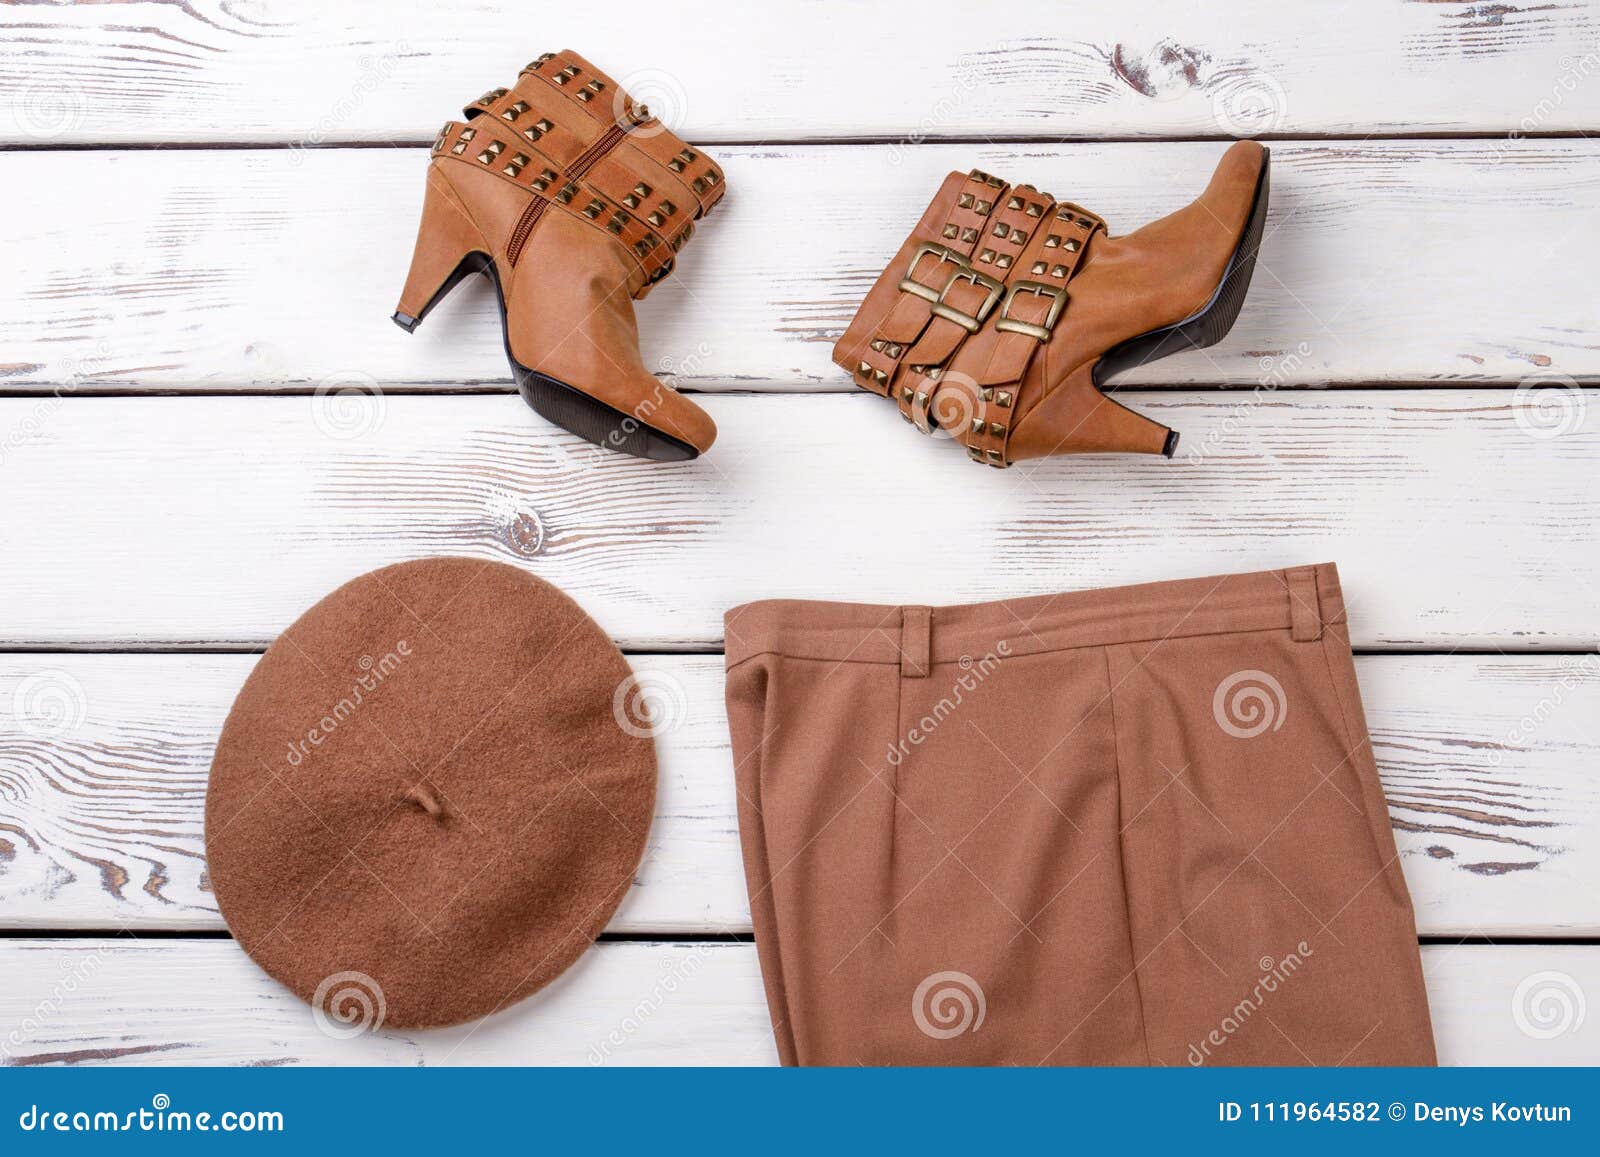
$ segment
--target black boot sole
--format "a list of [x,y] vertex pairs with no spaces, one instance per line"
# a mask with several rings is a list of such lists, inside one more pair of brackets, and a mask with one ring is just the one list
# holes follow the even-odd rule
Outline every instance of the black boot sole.
[[[1104,390],[1103,381],[1115,374],[1183,351],[1203,349],[1216,344],[1228,334],[1242,309],[1253,274],[1265,224],[1270,192],[1270,150],[1264,149],[1250,216],[1215,292],[1201,309],[1179,322],[1146,332],[1119,344],[1103,355],[1094,368],[1092,379],[1096,387]],[[1175,430],[1169,435],[1164,455],[1172,457],[1179,438]]]
[[492,256],[481,251],[467,253],[415,317],[397,311],[392,317],[396,324],[411,333],[442,300],[469,274],[484,273],[493,285],[500,316],[504,349],[521,397],[542,417],[596,446],[653,461],[670,462],[692,460],[700,455],[695,447],[652,426],[642,418],[621,411],[560,380],[523,366],[512,356],[504,294]]

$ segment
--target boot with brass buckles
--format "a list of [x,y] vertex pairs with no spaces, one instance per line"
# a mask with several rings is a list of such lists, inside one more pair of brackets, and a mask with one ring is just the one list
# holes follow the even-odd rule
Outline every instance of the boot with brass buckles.
[[904,418],[924,433],[943,433],[964,444],[972,460],[996,467],[1055,454],[1106,452],[1174,454],[1178,433],[1121,405],[1101,391],[1111,374],[1178,352],[1213,345],[1229,331],[1243,305],[1263,232],[1269,193],[1269,153],[1254,142],[1237,142],[1223,156],[1205,192],[1184,208],[1123,237],[1111,236],[1100,216],[1028,185],[1013,185],[980,170],[949,174],[917,225],[873,287],[834,350],[834,359],[863,388],[894,400]]
[[545,53],[523,69],[513,87],[492,89],[442,129],[434,143],[413,262],[393,320],[410,332],[465,276],[482,272],[496,289],[506,349],[520,393],[541,415],[599,446],[664,462],[691,459],[710,448],[717,431],[703,409],[649,373],[641,358],[633,304],[672,271],[677,255],[693,233],[694,223],[721,199],[725,186],[720,168],[670,131],[610,78],[576,53]]

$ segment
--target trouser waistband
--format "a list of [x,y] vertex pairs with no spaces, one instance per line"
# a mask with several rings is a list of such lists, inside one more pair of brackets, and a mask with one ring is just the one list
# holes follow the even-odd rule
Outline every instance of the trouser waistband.
[[943,607],[768,599],[733,608],[725,615],[727,663],[730,667],[762,653],[837,662],[899,664],[907,677],[924,677],[935,664],[974,660],[1004,644],[1003,654],[1015,655],[1201,635],[1287,629],[1298,642],[1319,639],[1325,626],[1345,623],[1344,604],[1334,563]]

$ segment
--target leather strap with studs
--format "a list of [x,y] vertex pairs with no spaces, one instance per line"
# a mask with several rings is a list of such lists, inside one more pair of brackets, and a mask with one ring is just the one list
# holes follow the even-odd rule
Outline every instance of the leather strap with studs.
[[[953,279],[971,266],[969,259],[1006,184],[998,178],[975,169],[965,176],[934,237],[924,240],[900,274],[900,295],[887,315],[879,322],[853,375],[857,385],[881,395],[904,398],[901,412],[909,417],[909,400],[926,382],[929,367],[936,367],[943,361],[932,354],[947,344],[951,350],[960,342],[949,331],[966,332],[953,317],[965,308],[981,309],[985,294],[973,292]],[[926,339],[927,361],[916,361],[906,355]],[[910,379],[897,382],[903,362]]]
[[[992,215],[987,228],[980,237],[972,261],[973,268],[990,279],[985,288],[989,306],[982,320],[985,325],[992,324],[994,312],[1003,297],[1006,280],[1015,274],[1023,254],[1035,239],[1035,234],[1051,203],[1030,185],[1010,187]],[[940,428],[939,417],[964,421],[974,412],[971,406],[959,403],[954,414],[929,413],[939,395],[936,388],[921,405],[914,397],[910,415],[913,422],[923,433],[932,433]],[[946,363],[975,331],[962,329],[950,348],[936,350],[941,365]],[[943,388],[957,385],[952,381]],[[966,431],[955,431],[961,437]]]
[[671,272],[676,254],[693,234],[693,222],[721,198],[725,183],[717,166],[673,134],[603,73],[572,52],[548,53],[525,66],[513,89],[495,88],[465,109],[466,123],[447,122],[434,143],[433,154],[479,164],[530,195],[531,201],[512,237],[510,258],[514,262],[538,218],[553,206],[609,233],[624,247],[645,276],[638,298]]
[[1101,219],[1069,203],[1054,203],[1047,194],[1037,194],[1043,201],[1045,213],[1013,269],[1001,307],[992,320],[997,336],[983,367],[975,376],[976,395],[966,435],[969,457],[986,464],[1003,467],[1010,464],[1006,452],[1019,389],[1035,355],[1049,340],[1068,305],[1068,283],[1077,271],[1095,231],[1105,226]]

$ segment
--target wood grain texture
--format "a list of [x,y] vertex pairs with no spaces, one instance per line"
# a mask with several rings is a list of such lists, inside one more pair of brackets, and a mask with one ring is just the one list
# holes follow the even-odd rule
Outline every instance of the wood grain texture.
[[[318,1027],[310,1008],[266,976],[230,941],[11,940],[0,944],[0,1061],[11,1064],[628,1065],[770,1065],[777,1062],[753,944],[601,944],[541,993],[476,1025],[427,1032],[377,1031],[337,1040]],[[1574,1001],[1600,989],[1600,947],[1425,946],[1423,960],[1440,1062],[1449,1065],[1592,1065],[1600,1056],[1600,1022],[1563,1016],[1560,998]]]
[[977,469],[952,444],[910,433],[893,408],[869,394],[708,398],[722,440],[705,458],[673,468],[601,451],[549,426],[515,397],[383,397],[0,399],[0,468],[8,498],[0,507],[0,645],[264,645],[328,589],[379,564],[445,552],[519,563],[570,592],[629,650],[720,649],[723,612],[756,597],[810,597],[938,604],[1337,560],[1345,579],[1358,648],[1592,648],[1600,627],[1593,585],[1600,558],[1593,466],[1600,440],[1597,391],[1563,396],[1576,405],[1556,428],[1538,428],[1522,399],[1507,392],[1450,390],[1244,395],[1146,392],[1127,395],[1129,403],[1184,433],[1178,457],[1069,456],[1004,471]]
[[[222,930],[205,874],[201,813],[209,763],[226,711],[256,658],[249,655],[0,655],[0,925],[8,929]],[[1600,781],[1593,772],[1600,759],[1600,656],[1522,657],[1368,655],[1356,664],[1422,936],[1600,936]],[[734,780],[723,705],[721,657],[654,655],[631,660],[660,713],[658,810],[639,877],[609,930],[635,934],[750,932],[739,847]]]
[[[510,77],[538,52],[570,46],[584,52],[693,139],[753,141],[844,137],[1222,135],[1278,131],[1308,133],[1569,131],[1593,126],[1600,112],[1594,76],[1595,9],[1585,0],[1528,5],[1370,0],[1345,13],[1269,0],[1231,0],[1218,6],[1155,0],[1137,5],[1076,5],[1059,21],[1018,20],[1015,8],[989,0],[903,0],[830,11],[810,0],[779,0],[761,5],[657,0],[649,19],[597,22],[589,8],[479,1],[194,0],[181,4],[149,2],[7,5],[0,35],[0,137],[8,142],[423,141],[454,108]],[[889,45],[904,73],[885,70]]]
[[[6,250],[15,275],[0,280],[0,388],[41,391],[371,388],[510,390],[497,313],[486,281],[473,278],[409,337],[389,321],[412,252],[427,152],[369,149],[0,154],[0,184],[17,203],[53,208],[12,217]],[[1283,388],[1328,384],[1517,383],[1532,376],[1600,381],[1600,318],[1589,272],[1600,263],[1593,207],[1600,195],[1600,144],[1554,141],[1275,143],[1272,205],[1260,264],[1239,322],[1219,346],[1170,358],[1127,376],[1128,383]],[[718,149],[731,191],[688,248],[678,272],[639,306],[645,361],[685,389],[851,391],[850,381],[828,360],[831,346],[947,171],[975,166],[1049,187],[1104,214],[1121,233],[1183,205],[1203,188],[1222,149],[1214,142],[1053,146],[774,147]]]

